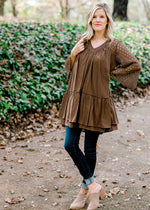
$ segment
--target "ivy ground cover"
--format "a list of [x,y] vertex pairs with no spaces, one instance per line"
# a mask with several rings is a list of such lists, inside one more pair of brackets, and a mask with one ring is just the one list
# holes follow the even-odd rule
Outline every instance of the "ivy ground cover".
[[[24,115],[29,112],[36,112],[37,109],[42,111],[48,107],[52,103],[60,104],[63,96],[67,88],[66,76],[64,66],[65,61],[79,36],[84,32],[86,26],[67,23],[50,24],[30,23],[1,23],[0,26],[0,120],[9,120],[16,112]],[[149,64],[150,57],[149,53],[150,43],[150,27],[143,23],[128,23],[122,22],[115,25],[114,36],[124,42],[124,43],[138,59],[142,66],[142,70],[139,77],[138,86],[143,88],[150,83],[150,62]],[[114,92],[123,87],[120,84],[111,78],[110,81],[110,87],[113,93]]]

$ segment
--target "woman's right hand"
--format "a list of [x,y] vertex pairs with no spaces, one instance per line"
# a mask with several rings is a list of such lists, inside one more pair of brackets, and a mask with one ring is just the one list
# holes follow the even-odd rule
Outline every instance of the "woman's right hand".
[[76,55],[83,51],[85,49],[84,46],[84,40],[82,39],[78,41],[74,47],[71,52],[71,57],[74,56],[72,57],[76,57]]

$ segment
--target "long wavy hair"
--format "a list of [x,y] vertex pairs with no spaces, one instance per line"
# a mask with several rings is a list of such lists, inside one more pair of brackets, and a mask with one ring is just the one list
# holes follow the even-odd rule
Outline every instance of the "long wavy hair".
[[82,37],[85,42],[86,42],[91,39],[94,35],[94,31],[92,27],[92,21],[94,14],[97,9],[102,9],[104,10],[107,17],[108,25],[107,23],[104,35],[106,39],[107,38],[111,40],[112,42],[113,40],[113,24],[114,26],[112,16],[108,5],[105,3],[99,3],[97,4],[89,11],[88,15],[88,19],[85,33],[81,35],[81,39]]

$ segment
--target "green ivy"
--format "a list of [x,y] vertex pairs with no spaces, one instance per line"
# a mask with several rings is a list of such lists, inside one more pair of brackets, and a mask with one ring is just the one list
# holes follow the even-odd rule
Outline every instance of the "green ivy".
[[[0,99],[0,119],[10,119],[10,113],[20,113],[24,114],[28,112],[36,111],[38,109],[44,110],[48,107],[50,103],[56,102],[60,103],[67,88],[66,77],[64,66],[65,61],[79,36],[84,32],[86,26],[67,23],[47,24],[33,23],[35,24],[23,23],[1,23],[0,26]],[[150,66],[148,62],[150,60],[148,47],[150,43],[150,39],[149,35],[150,27],[145,24],[121,22],[122,23],[117,23],[114,32],[114,36],[124,42],[125,44],[137,58],[143,67],[138,80],[138,85],[144,87],[150,83]],[[110,81],[110,88],[112,92],[122,88],[120,84],[111,78]]]

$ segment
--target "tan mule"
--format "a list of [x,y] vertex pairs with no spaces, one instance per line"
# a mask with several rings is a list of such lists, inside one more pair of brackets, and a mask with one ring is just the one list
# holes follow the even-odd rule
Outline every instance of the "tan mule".
[[88,194],[83,194],[79,193],[74,201],[71,203],[70,208],[71,209],[80,209],[84,208],[87,203],[88,199]]
[[87,210],[96,210],[98,208],[99,204],[99,199],[103,200],[106,196],[104,189],[101,187],[100,192],[94,193],[89,193],[89,200],[90,202]]

